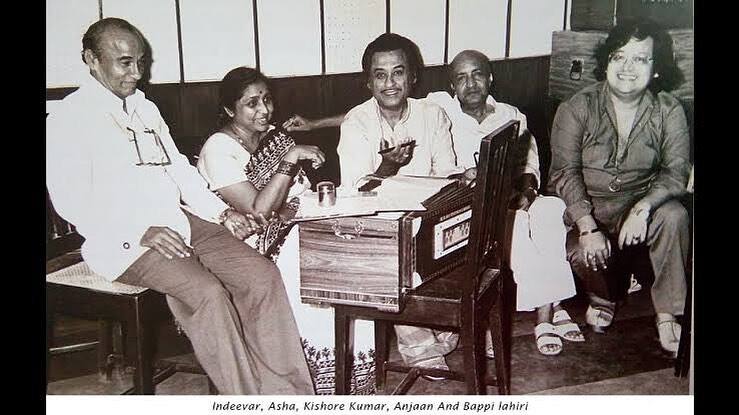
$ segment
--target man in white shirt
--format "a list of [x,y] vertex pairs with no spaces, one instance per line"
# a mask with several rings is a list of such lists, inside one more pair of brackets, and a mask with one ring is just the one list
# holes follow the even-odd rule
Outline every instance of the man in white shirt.
[[76,227],[85,240],[81,254],[91,268],[106,279],[147,287],[166,294],[170,308],[192,342],[197,358],[221,394],[313,394],[313,388],[295,323],[279,273],[276,266],[241,241],[258,227],[254,221],[231,209],[210,191],[197,171],[177,149],[167,127],[156,106],[136,87],[145,69],[148,53],[143,35],[123,19],[107,18],[92,24],[83,37],[83,60],[91,73],[79,89],[65,98],[47,120],[47,187],[56,211]]
[[[458,167],[466,169],[475,168],[481,139],[510,120],[520,120],[521,143],[517,161],[517,170],[514,174],[517,197],[514,203],[513,222],[510,263],[517,283],[517,310],[537,310],[537,322],[535,336],[538,350],[545,355],[559,355],[563,346],[560,338],[576,342],[585,341],[582,333],[558,301],[575,295],[575,287],[571,269],[566,259],[565,242],[566,230],[562,219],[565,206],[560,198],[539,195],[540,177],[538,151],[535,139],[528,129],[526,116],[514,106],[498,102],[489,94],[493,77],[488,58],[479,51],[466,50],[459,53],[449,65],[448,72],[453,95],[443,91],[429,93],[427,97],[414,102],[430,101],[442,107],[451,121],[451,133]],[[286,130],[306,130],[341,125],[343,138],[344,124],[342,115],[311,121],[295,114],[285,124]],[[490,357],[494,356],[489,336],[485,353]],[[456,346],[456,336],[451,336],[446,344]]]
[[[433,176],[445,177],[462,171],[457,167],[451,139],[449,120],[441,108],[432,103],[409,98],[410,92],[416,81],[421,60],[416,47],[408,38],[385,32],[367,46],[362,58],[362,66],[372,98],[349,111],[341,125],[341,135],[337,150],[340,161],[342,185],[356,189],[363,184],[363,178],[368,175],[382,178],[398,174]],[[399,352],[407,364],[433,368],[448,369],[443,356],[455,349],[456,340],[452,334],[419,327],[395,325]]]

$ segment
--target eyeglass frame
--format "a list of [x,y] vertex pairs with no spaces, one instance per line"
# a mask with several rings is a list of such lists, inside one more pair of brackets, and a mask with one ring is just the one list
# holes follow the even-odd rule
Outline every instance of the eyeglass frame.
[[626,63],[630,62],[636,65],[642,66],[646,66],[650,63],[654,62],[654,57],[646,57],[635,55],[628,57],[627,58],[626,54],[620,51],[614,51],[609,54],[609,63],[612,62],[616,64]]
[[167,166],[172,164],[171,160],[166,149],[163,144],[161,139],[156,131],[150,128],[144,128],[142,133],[147,134],[152,134],[154,138],[156,144],[162,151],[166,160],[162,162],[144,162],[142,157],[135,130],[127,126],[126,129],[131,133],[133,137],[130,141],[134,142],[135,147],[139,161],[136,164],[136,166]]

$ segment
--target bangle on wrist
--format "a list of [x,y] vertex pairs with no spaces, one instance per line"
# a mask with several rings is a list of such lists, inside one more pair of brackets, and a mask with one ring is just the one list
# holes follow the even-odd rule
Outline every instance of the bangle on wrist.
[[284,160],[282,160],[279,164],[275,172],[276,173],[283,174],[292,177],[296,175],[299,170],[298,164],[294,163]]
[[580,231],[579,235],[580,237],[585,236],[591,234],[598,233],[601,231],[597,228],[596,228],[588,230]]
[[218,217],[218,220],[220,224],[224,224],[224,223],[228,218],[231,213],[236,211],[233,208],[229,207],[223,211]]

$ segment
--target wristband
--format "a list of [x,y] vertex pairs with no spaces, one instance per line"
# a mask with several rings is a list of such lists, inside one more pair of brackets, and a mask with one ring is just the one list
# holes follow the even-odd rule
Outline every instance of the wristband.
[[585,236],[591,234],[598,233],[601,231],[597,228],[596,228],[588,230],[582,231],[579,234],[580,237]]
[[299,170],[299,166],[295,163],[290,162],[288,161],[282,160],[275,171],[275,173],[283,174],[292,177],[296,175]]

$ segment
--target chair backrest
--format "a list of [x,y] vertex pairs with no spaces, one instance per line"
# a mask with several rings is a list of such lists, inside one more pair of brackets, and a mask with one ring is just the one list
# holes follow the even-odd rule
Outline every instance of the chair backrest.
[[506,266],[503,249],[506,238],[506,219],[512,185],[511,171],[515,146],[521,122],[512,120],[492,132],[481,141],[475,188],[473,197],[470,236],[470,242],[467,248],[467,258],[466,265],[473,276],[469,281],[469,292],[475,292],[481,274],[489,268],[498,268]]
[[76,231],[73,225],[66,221],[58,215],[54,209],[47,190],[46,197],[46,260],[50,259],[79,248],[84,240]]

